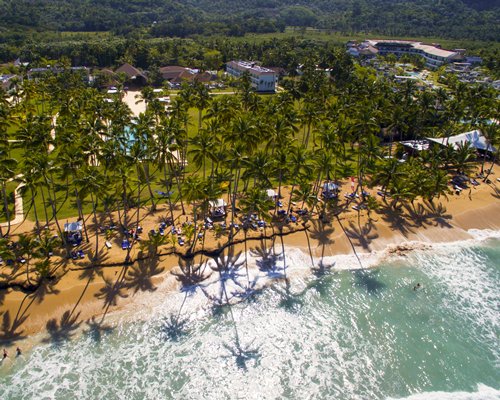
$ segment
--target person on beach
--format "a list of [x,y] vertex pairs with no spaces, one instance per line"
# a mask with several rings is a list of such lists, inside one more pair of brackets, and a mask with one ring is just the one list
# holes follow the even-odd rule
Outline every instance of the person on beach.
[[5,348],[3,350],[3,359],[7,358],[8,356],[8,354]]
[[16,357],[19,357],[22,353],[21,349],[18,347],[16,349]]

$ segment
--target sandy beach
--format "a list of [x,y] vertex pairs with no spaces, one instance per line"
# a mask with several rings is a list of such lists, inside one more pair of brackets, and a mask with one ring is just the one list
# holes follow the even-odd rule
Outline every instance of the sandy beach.
[[[7,346],[16,346],[21,339],[56,328],[61,329],[74,323],[87,321],[106,322],[109,314],[121,310],[131,310],[148,296],[155,296],[157,287],[168,278],[181,262],[186,263],[180,256],[188,246],[165,244],[158,249],[158,255],[149,257],[146,251],[141,251],[138,243],[134,243],[130,253],[131,264],[124,265],[126,251],[122,250],[120,245],[122,237],[118,235],[111,240],[113,246],[110,250],[104,246],[105,238],[100,237],[101,259],[100,265],[91,268],[88,258],[77,262],[58,257],[58,280],[53,284],[40,287],[35,293],[25,293],[17,288],[0,291],[0,311],[2,318],[1,337]],[[330,216],[328,223],[321,222],[316,215],[283,227],[283,247],[299,249],[317,261],[324,257],[372,253],[381,255],[402,254],[412,247],[411,242],[433,243],[465,240],[473,238],[469,230],[500,230],[500,220],[499,183],[495,180],[491,185],[484,184],[467,191],[429,202],[419,201],[396,212],[378,197],[379,209],[368,214],[366,210],[357,211],[352,208],[353,203],[342,200],[345,210],[338,217]],[[266,229],[248,232],[245,246],[245,233],[241,229],[233,238],[239,244],[233,245],[234,255],[246,250],[257,252],[275,247],[277,252],[281,252],[282,244],[276,230]],[[139,221],[145,232],[155,228],[168,214],[167,205],[161,204],[156,212],[152,213],[146,209],[140,209]],[[229,239],[224,235],[219,236],[213,231],[205,231],[204,250],[211,251],[226,245]],[[12,229],[14,235],[31,230],[34,224],[29,221]],[[86,254],[90,254],[95,246],[92,234],[89,243],[85,247]],[[186,219],[177,208],[175,213],[178,224]],[[136,210],[130,210],[130,220],[134,222],[137,218]],[[206,257],[197,254],[193,262],[205,261]],[[89,215],[86,222],[92,233],[92,219]],[[342,198],[348,187],[346,182],[341,192]],[[179,283],[168,290],[179,290]],[[201,240],[195,249],[201,250]],[[374,188],[371,196],[377,196]],[[355,263],[356,258],[352,257],[350,262]]]

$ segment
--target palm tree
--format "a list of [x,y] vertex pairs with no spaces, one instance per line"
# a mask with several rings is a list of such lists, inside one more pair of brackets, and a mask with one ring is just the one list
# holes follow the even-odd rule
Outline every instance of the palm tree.
[[[194,224],[195,230],[197,226],[198,212],[198,207],[201,205],[200,200],[206,199],[206,182],[195,175],[191,175],[186,178],[183,183],[182,190],[182,195],[187,202],[191,204],[193,215]],[[194,246],[194,241],[191,250]]]
[[97,261],[99,254],[99,226],[97,214],[97,201],[103,196],[106,186],[106,178],[102,175],[97,167],[88,165],[78,172],[75,184],[82,189],[78,192],[81,201],[90,196],[92,207],[92,212],[94,220],[95,238],[95,249],[93,261]]
[[203,110],[207,108],[210,104],[211,99],[209,90],[204,84],[198,81],[195,81],[192,89],[194,94],[194,99],[193,103],[198,109],[199,114],[198,115],[198,132],[201,128],[202,124],[202,116]]
[[30,270],[30,261],[33,255],[34,251],[36,247],[36,243],[32,236],[24,234],[20,234],[16,243],[15,250],[14,250],[18,259],[24,259],[24,263],[26,266],[26,278],[29,285],[30,283],[30,278],[29,274]]
[[7,188],[7,182],[13,179],[15,175],[15,171],[17,166],[17,161],[14,159],[9,157],[9,147],[8,142],[4,141],[2,144],[0,141],[0,174],[1,194],[2,192],[4,210],[6,215],[8,225],[7,230],[4,235],[0,226],[0,237],[8,236],[10,232],[11,225],[10,208],[8,201]]
[[191,148],[187,151],[192,157],[195,164],[198,168],[203,168],[203,179],[207,178],[206,177],[206,161],[208,157],[214,163],[214,158],[215,144],[213,138],[208,131],[202,129],[198,131],[197,135],[190,140]]

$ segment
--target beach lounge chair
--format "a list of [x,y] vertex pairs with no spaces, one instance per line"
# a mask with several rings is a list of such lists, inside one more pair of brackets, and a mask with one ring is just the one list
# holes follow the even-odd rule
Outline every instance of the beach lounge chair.
[[127,240],[123,240],[122,243],[122,250],[126,250],[130,248],[131,246],[129,241]]
[[181,246],[183,246],[185,242],[184,242],[183,238],[179,238],[178,240],[178,244]]
[[172,191],[166,192],[158,190],[156,190],[156,193],[160,196],[164,198],[166,198],[170,197],[173,193]]
[[109,250],[110,248],[111,250],[112,246],[111,242],[107,241],[106,240],[105,245]]
[[78,249],[77,254],[80,259],[83,259],[85,256],[84,252],[82,251],[84,250],[79,250]]
[[293,215],[291,215],[290,218],[293,223],[296,223],[297,221],[297,217],[296,217]]

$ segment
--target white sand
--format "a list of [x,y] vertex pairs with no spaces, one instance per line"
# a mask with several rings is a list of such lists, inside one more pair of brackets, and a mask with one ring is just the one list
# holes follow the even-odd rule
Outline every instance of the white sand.
[[124,96],[123,98],[123,102],[125,102],[129,107],[134,115],[134,116],[138,116],[141,113],[145,112],[146,108],[146,105],[144,101],[140,100],[141,99],[134,96],[139,95],[140,97],[140,91],[136,90],[131,90],[133,91],[127,91]]

